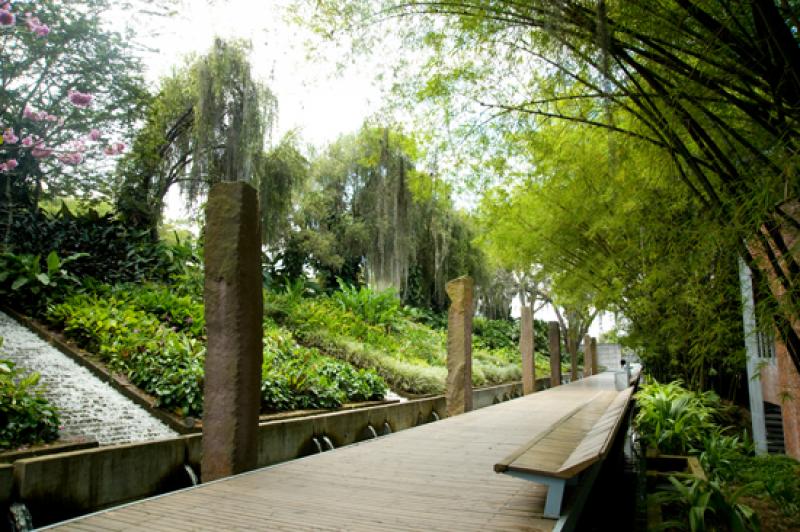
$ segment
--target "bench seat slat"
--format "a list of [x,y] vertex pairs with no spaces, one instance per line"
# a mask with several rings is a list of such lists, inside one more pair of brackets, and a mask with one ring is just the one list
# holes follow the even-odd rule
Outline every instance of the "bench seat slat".
[[599,391],[553,424],[549,429],[522,446],[514,453],[495,465],[495,471],[500,472],[511,471],[567,479],[572,477],[589,467],[605,456],[616,433],[623,412],[627,407],[632,391],[631,387],[622,392],[610,391]]
[[622,413],[626,409],[632,393],[633,388],[628,388],[617,396],[598,422],[598,426],[605,428],[588,438],[584,438],[559,469],[559,473],[563,474],[568,473],[572,475],[577,474],[599,460],[607,454],[622,419]]

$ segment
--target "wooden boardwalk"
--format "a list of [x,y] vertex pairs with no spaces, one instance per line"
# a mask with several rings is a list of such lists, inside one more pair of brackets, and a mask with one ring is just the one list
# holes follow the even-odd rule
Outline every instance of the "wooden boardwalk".
[[389,530],[552,530],[557,522],[542,517],[547,487],[494,472],[492,466],[582,404],[608,404],[615,396],[613,374],[607,373],[451,418],[365,442],[124,506],[55,525],[59,530],[91,531],[112,530]]

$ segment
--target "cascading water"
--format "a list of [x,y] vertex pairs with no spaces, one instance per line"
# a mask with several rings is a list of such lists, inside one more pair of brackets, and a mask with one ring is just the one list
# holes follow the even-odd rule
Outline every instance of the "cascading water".
[[324,434],[322,438],[325,445],[327,448],[327,450],[334,450],[334,446],[331,440],[325,435]]
[[434,410],[432,410],[431,415],[434,421],[439,421],[440,419],[438,413]]
[[11,526],[11,530],[14,532],[26,532],[34,529],[31,515],[24,503],[15,502],[9,507],[9,518]]
[[372,436],[372,438],[377,438],[378,436],[378,435],[374,427],[371,424],[367,426],[367,430],[369,431]]
[[388,435],[392,433],[392,431],[391,427],[388,422],[385,422],[383,426],[383,435]]
[[184,468],[190,480],[192,486],[197,486],[199,483],[199,479],[198,477],[192,468],[189,464],[184,464]]
[[317,451],[317,453],[322,453],[323,451],[322,445],[318,439],[319,438],[314,437],[312,440],[316,447]]

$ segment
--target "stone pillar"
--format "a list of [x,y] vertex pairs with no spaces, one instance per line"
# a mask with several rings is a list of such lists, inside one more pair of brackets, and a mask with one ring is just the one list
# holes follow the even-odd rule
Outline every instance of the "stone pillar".
[[585,334],[583,339],[584,367],[584,378],[594,375],[595,367],[593,363],[592,346],[592,339],[589,334]]
[[217,183],[211,189],[206,209],[205,258],[205,315],[208,339],[205,367],[203,426],[201,470],[204,482],[246,471],[256,466],[258,421],[260,410],[260,394],[262,354],[262,318],[263,310],[260,256],[261,242],[257,195],[254,187],[242,182]]
[[446,291],[451,301],[448,316],[447,361],[446,401],[447,415],[452,416],[472,410],[472,348],[471,343],[473,311],[473,280],[469,277],[460,277],[448,282],[446,286]]
[[591,344],[591,352],[592,362],[593,374],[599,374],[599,365],[597,345],[597,339],[592,336],[590,346]]
[[560,366],[561,358],[561,348],[560,327],[558,322],[550,321],[548,324],[549,350],[550,354],[551,380],[551,388],[561,384],[561,370]]
[[522,374],[523,394],[527,395],[535,391],[535,366],[533,317],[532,308],[526,305],[521,307],[520,328],[520,348],[522,364]]

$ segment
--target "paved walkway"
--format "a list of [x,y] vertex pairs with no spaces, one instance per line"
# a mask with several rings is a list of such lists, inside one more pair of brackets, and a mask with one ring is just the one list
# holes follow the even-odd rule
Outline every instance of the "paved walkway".
[[263,469],[66,522],[58,529],[79,531],[124,530],[439,530],[552,530],[557,521],[542,518],[546,487],[538,484],[493,472],[493,465],[586,401],[607,396],[614,387],[613,374],[605,374],[369,441]]
[[81,366],[4,313],[0,311],[0,337],[4,338],[0,353],[0,358],[9,359],[22,369],[39,372],[41,376],[40,382],[46,386],[45,395],[58,409],[63,427],[60,431],[62,438],[79,437],[95,438],[100,444],[124,443],[178,436],[177,433],[152,416],[144,409],[119,393]]

